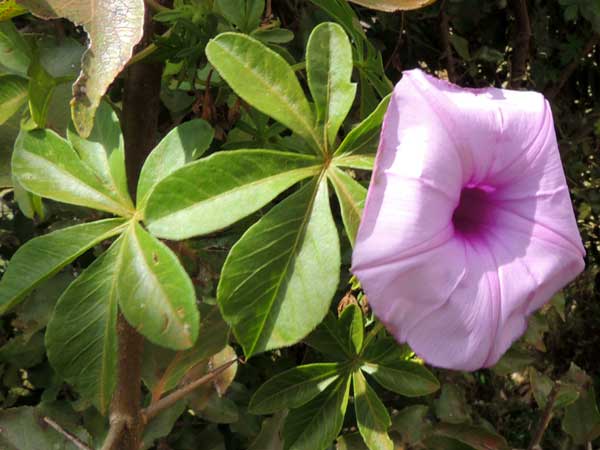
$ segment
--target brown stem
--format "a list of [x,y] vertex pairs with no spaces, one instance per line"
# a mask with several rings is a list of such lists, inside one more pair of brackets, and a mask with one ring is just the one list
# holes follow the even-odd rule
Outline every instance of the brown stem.
[[510,0],[510,4],[516,19],[517,30],[513,44],[513,50],[511,62],[510,87],[514,89],[522,87],[527,78],[527,63],[529,59],[531,34],[531,29],[527,4],[527,0]]
[[56,431],[62,435],[68,440],[76,447],[80,450],[93,450],[84,443],[76,436],[66,430],[53,420],[48,417],[43,417],[43,421],[52,428]]
[[528,450],[534,450],[538,449],[545,432],[552,417],[553,413],[553,409],[560,387],[560,383],[556,382],[550,392],[544,409],[539,423],[535,433],[528,447]]
[[[137,183],[140,171],[145,159],[155,145],[158,121],[159,99],[162,65],[144,60],[126,69],[123,99],[122,125],[125,147],[125,159],[127,176],[130,193],[135,198]],[[111,405],[110,419],[111,425],[103,450],[138,450],[144,425],[141,416],[141,371],[143,347],[143,338],[126,320],[123,315],[119,314],[117,324],[118,347],[117,382]],[[145,17],[144,36],[136,47],[135,53],[148,46],[154,32],[151,16],[147,8]]]
[[236,358],[222,365],[198,379],[180,388],[144,409],[142,413],[146,424],[162,411],[170,407],[182,399],[201,386],[213,380],[233,364],[240,360]]
[[441,59],[445,59],[448,76],[449,81],[454,82],[456,81],[456,76],[455,63],[450,40],[450,21],[446,11],[446,2],[444,1],[441,6],[438,21],[439,19],[440,40],[442,51]]
[[546,97],[551,100],[555,98],[576,70],[581,60],[594,50],[595,46],[600,43],[600,34],[595,33],[590,39],[580,54],[563,70],[560,78],[556,84],[546,91]]

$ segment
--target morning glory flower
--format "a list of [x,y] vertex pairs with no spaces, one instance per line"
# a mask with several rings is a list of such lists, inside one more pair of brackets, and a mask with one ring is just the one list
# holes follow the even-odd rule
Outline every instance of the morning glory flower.
[[528,317],[583,270],[585,253],[577,227],[559,153],[549,104],[540,93],[495,89],[465,89],[430,76],[419,70],[406,71],[394,91],[384,121],[375,166],[353,255],[353,271],[360,281],[374,312],[399,342],[407,342],[420,357],[434,366],[462,370],[473,370],[494,365],[515,340],[526,331]]

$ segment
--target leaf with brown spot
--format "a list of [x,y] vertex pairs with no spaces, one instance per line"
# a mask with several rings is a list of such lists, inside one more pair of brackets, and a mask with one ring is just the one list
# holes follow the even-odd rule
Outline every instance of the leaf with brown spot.
[[73,120],[79,134],[84,137],[88,136],[92,129],[95,112],[106,90],[131,57],[135,46],[142,37],[144,18],[144,0],[17,0],[18,4],[26,8],[38,17],[45,19],[65,18],[84,28],[88,34],[90,43],[83,57],[81,73],[73,86],[73,98],[71,104]]

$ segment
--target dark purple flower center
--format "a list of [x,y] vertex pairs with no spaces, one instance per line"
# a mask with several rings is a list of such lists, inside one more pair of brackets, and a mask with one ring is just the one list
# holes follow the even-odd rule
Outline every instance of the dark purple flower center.
[[494,203],[492,199],[492,194],[495,190],[494,188],[486,185],[480,186],[467,186],[462,189],[459,203],[454,212],[452,220],[456,231],[461,234],[470,237],[480,234],[486,226],[490,224],[490,218]]

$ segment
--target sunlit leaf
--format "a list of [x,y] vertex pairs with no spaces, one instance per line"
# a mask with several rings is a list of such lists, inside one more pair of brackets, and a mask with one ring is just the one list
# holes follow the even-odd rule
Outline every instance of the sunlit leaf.
[[16,113],[18,112],[27,101],[27,97],[28,93],[27,88],[27,80],[21,77],[14,75],[6,75],[4,76],[0,76],[0,125],[2,125]]
[[78,25],[83,26],[89,36],[90,46],[83,56],[81,73],[73,87],[74,97],[72,103],[73,120],[80,135],[87,137],[91,131],[95,112],[105,91],[130,58],[135,45],[142,38],[144,18],[144,0],[117,0],[17,0],[19,4],[25,7],[38,16],[45,19],[65,18]]
[[0,21],[5,21],[9,20],[14,17],[27,13],[28,11],[27,9],[17,4],[16,0],[0,0]]
[[330,210],[326,181],[315,179],[277,205],[257,223],[251,227],[233,247],[225,263],[218,288],[217,297],[224,318],[232,327],[234,334],[248,356],[267,350],[296,343],[317,326],[326,314],[339,280],[340,255],[338,235]]
[[20,247],[11,260],[5,273],[0,281],[0,312],[5,312],[22,300],[27,293],[90,248],[119,232],[125,220],[119,219],[109,219],[90,223],[78,225],[60,230],[32,239]]
[[357,371],[352,375],[353,382],[354,404],[359,431],[370,450],[393,450],[394,446],[387,432],[391,424],[391,419],[384,405],[373,389],[369,385],[361,371]]
[[345,172],[335,167],[331,167],[328,171],[328,176],[334,187],[341,208],[342,218],[347,235],[352,245],[354,245],[361,219],[367,192],[367,189],[361,185],[349,175]]

